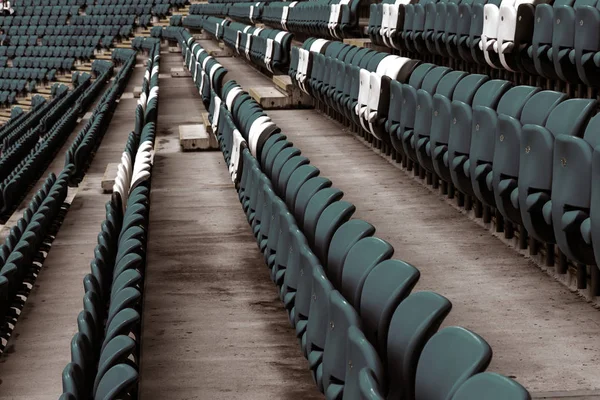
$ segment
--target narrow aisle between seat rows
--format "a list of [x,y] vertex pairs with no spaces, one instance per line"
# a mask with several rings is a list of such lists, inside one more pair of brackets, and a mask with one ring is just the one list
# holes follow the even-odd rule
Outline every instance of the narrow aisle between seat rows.
[[[321,171],[321,175],[330,177],[334,185],[345,193],[344,199],[356,205],[355,217],[370,221],[378,229],[377,235],[391,243],[396,250],[395,255],[417,266],[422,274],[416,290],[434,290],[453,300],[454,308],[445,325],[459,324],[477,332],[487,339],[496,354],[489,368],[515,378],[532,392],[562,392],[579,391],[592,396],[600,387],[600,379],[594,366],[600,352],[600,347],[592,338],[600,332],[598,311],[495,238],[412,178],[366,147],[342,126],[314,110],[282,110],[267,112],[282,131]],[[254,85],[273,84],[260,73],[238,58],[220,57],[220,63],[234,73],[228,74],[248,91]],[[464,289],[465,282],[472,282],[469,290]],[[569,368],[569,374],[563,373],[565,367]]]
[[[203,106],[191,79],[161,78],[161,105],[159,109],[157,147],[154,166],[144,310],[140,392],[140,398],[150,400],[167,398],[238,399],[318,399],[323,398],[314,387],[284,312],[273,312],[281,305],[268,277],[268,273],[239,205],[238,199],[220,152],[183,153],[179,150],[178,125],[200,123]],[[161,66],[164,70],[181,65],[181,55],[162,53]]]
[[[105,216],[105,204],[111,195],[102,193],[101,182],[107,163],[118,161],[128,134],[133,124],[137,100],[133,98],[121,98],[111,122],[84,180],[77,189],[77,193],[47,257],[15,330],[7,352],[2,359],[2,387],[0,399],[57,399],[62,392],[61,375],[65,366],[71,359],[71,340],[77,329],[76,320],[81,308],[83,293],[82,279],[89,271],[89,263],[97,242],[98,229]],[[49,172],[59,173],[64,166],[65,152],[86,121],[82,121],[73,132],[40,180],[43,181]],[[124,93],[132,93],[143,77],[144,70],[142,66],[134,69]],[[38,184],[22,204],[26,204],[37,188]]]

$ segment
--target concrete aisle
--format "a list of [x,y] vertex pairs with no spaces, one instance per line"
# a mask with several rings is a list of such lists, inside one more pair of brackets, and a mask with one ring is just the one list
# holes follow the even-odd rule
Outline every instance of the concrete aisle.
[[[21,400],[54,400],[62,394],[61,373],[71,359],[70,347],[71,339],[77,331],[77,317],[83,307],[83,278],[88,273],[101,223],[105,217],[105,204],[111,196],[103,193],[100,186],[101,180],[108,163],[119,161],[129,133],[133,129],[137,99],[131,98],[133,87],[141,84],[145,70],[141,65],[135,68],[106,133],[85,178],[76,190],[75,197],[53,244],[17,324],[5,353],[0,359],[0,399]],[[50,172],[60,173],[64,165],[65,154],[75,136],[84,125],[83,120],[68,139],[36,187],[21,205],[25,206]],[[139,64],[146,57],[138,57]]]
[[[449,298],[455,307],[444,325],[461,325],[482,335],[492,345],[494,356],[490,370],[514,377],[539,398],[600,399],[600,377],[597,366],[600,359],[600,313],[584,300],[554,280],[528,260],[514,251],[415,180],[366,147],[339,124],[314,110],[283,110],[267,112],[289,138],[334,185],[345,192],[344,199],[355,204],[357,211],[354,217],[367,220],[377,228],[377,235],[395,246],[395,256],[411,263],[420,269],[422,276],[416,290],[434,290]],[[253,85],[264,85],[267,80],[240,58],[219,58],[220,62],[231,71],[228,77],[237,80],[247,92]]]
[[[205,110],[190,78],[161,78],[157,143],[153,176],[143,322],[140,398],[146,400],[179,399],[244,400],[287,399],[322,399],[311,380],[307,366],[280,302],[241,208],[221,154],[217,151],[184,153],[179,149],[178,125],[202,122],[199,114]],[[171,67],[181,67],[181,55],[164,53],[161,57],[161,76],[168,73]]]

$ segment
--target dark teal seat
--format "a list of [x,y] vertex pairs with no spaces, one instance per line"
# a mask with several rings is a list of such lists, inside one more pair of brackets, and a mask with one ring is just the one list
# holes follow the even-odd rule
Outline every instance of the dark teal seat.
[[138,373],[134,368],[126,364],[118,364],[111,368],[101,379],[94,396],[94,400],[113,400],[125,398],[130,390],[137,384],[138,378]]
[[323,371],[321,365],[323,358],[323,352],[325,348],[326,338],[329,327],[329,297],[334,288],[326,277],[324,271],[320,268],[314,268],[312,272],[312,281],[311,300],[306,331],[302,337],[301,341],[302,347],[308,360],[310,370],[312,371],[313,378],[320,391],[324,393],[323,382]]
[[525,388],[515,381],[499,374],[488,372],[484,372],[473,376],[460,386],[452,398],[452,400],[477,400],[481,399],[492,400],[530,400],[531,396]]
[[590,265],[595,263],[593,248],[581,235],[583,222],[589,218],[592,196],[592,162],[594,149],[600,144],[598,132],[600,128],[600,116],[595,116],[589,121],[582,137],[560,135],[556,138],[553,161],[552,194],[550,210],[543,209],[545,221],[552,220],[556,241],[563,254],[570,259],[582,264]]
[[[492,184],[496,207],[507,220],[519,225],[522,223],[518,202],[519,154],[521,143],[522,130],[525,125],[543,125],[551,112],[559,104],[566,99],[566,95],[560,92],[548,91],[540,91],[532,96],[527,102],[518,118],[503,114],[498,115],[498,127],[496,131],[492,175]],[[514,196],[517,200],[514,204],[510,198]]]
[[464,328],[454,326],[445,328],[432,336],[423,349],[417,367],[415,383],[415,400],[421,400],[452,399],[459,387],[472,376],[484,371],[490,363],[492,356],[492,350],[485,340],[478,335]]
[[473,123],[475,128],[471,133],[470,160],[470,177],[474,192],[477,198],[486,205],[494,207],[495,201],[492,182],[493,176],[493,163],[496,134],[498,127],[498,116],[505,115],[519,119],[526,103],[540,89],[530,86],[517,86],[507,91],[500,100],[496,110],[486,106],[473,106]]
[[452,117],[448,147],[448,163],[451,177],[455,187],[461,192],[468,196],[475,196],[471,181],[471,165],[475,163],[470,160],[470,154],[472,129],[478,130],[473,123],[473,109],[477,107],[487,107],[495,111],[503,94],[511,88],[511,84],[503,80],[490,80],[483,84],[477,91],[471,105],[457,100],[452,100]]
[[[388,398],[409,399],[415,398],[415,378],[417,371],[417,365],[425,344],[438,329],[440,325],[451,310],[452,305],[449,300],[436,293],[430,292],[418,292],[410,295],[397,307],[393,314],[388,333],[387,350],[387,381],[389,385]],[[430,397],[423,397],[424,400]]]
[[523,129],[521,140],[518,191],[518,201],[524,226],[535,239],[547,243],[555,243],[555,238],[552,221],[544,219],[544,208],[549,215],[551,208],[551,198],[554,148],[555,138],[559,135],[582,136],[587,122],[597,107],[597,102],[593,100],[581,99],[569,99],[556,106],[549,116],[544,126],[534,125],[526,125]]
[[322,212],[316,225],[314,247],[316,255],[320,259],[322,263],[326,263],[330,244],[333,236],[340,226],[347,222],[351,217],[356,209],[354,205],[345,201],[336,201],[331,204]]
[[388,334],[393,314],[398,306],[410,293],[420,278],[420,272],[413,266],[401,260],[385,260],[375,266],[367,276],[364,282],[360,303],[358,310],[362,320],[364,334],[380,355],[384,364],[386,361]]
[[340,399],[342,396],[347,367],[347,349],[348,329],[351,327],[361,328],[361,322],[357,312],[352,306],[337,290],[332,290],[329,296],[329,324],[326,338],[322,364],[318,369],[322,368],[322,374],[323,386],[327,399]]
[[342,273],[345,261],[349,251],[359,240],[371,236],[375,233],[375,227],[363,220],[355,219],[347,222],[337,229],[330,242],[328,251],[326,267],[327,275],[335,287],[341,287],[342,283]]
[[341,190],[332,187],[323,189],[314,194],[307,203],[304,214],[304,220],[302,227],[303,232],[311,248],[314,248],[315,242],[315,235],[317,224],[321,215],[328,206],[333,203],[340,200],[343,196],[343,192]]
[[304,222],[306,210],[309,203],[313,196],[320,191],[331,187],[332,183],[329,179],[319,176],[307,180],[300,188],[296,197],[296,201],[293,209],[293,213],[298,225],[302,231],[304,227]]
[[377,264],[392,257],[394,250],[392,246],[387,242],[377,237],[367,237],[360,240],[352,246],[345,259],[343,264],[340,291],[343,295],[352,305],[358,309],[360,305],[363,287],[368,275]]
[[296,202],[296,198],[300,189],[305,182],[314,177],[317,177],[320,173],[319,169],[311,165],[302,165],[293,171],[288,180],[285,193],[285,201],[289,209],[293,211]]

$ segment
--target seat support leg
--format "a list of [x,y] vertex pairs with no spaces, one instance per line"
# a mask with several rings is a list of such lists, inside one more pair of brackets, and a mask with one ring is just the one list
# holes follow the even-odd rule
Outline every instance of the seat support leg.
[[566,256],[558,249],[559,261],[557,265],[556,266],[556,273],[560,274],[564,274],[567,272],[568,266],[568,261]]
[[598,267],[593,265],[591,266],[590,267],[591,283],[591,287],[592,295],[595,296],[599,296],[600,294],[600,271]]
[[463,193],[459,192],[457,194],[457,206],[462,207],[466,206],[465,205],[465,196]]
[[495,217],[496,227],[495,231],[498,232],[503,232],[504,230],[504,219],[502,215],[498,210],[499,209],[495,209]]
[[514,227],[513,223],[509,221],[505,221],[504,226],[504,233],[505,233],[504,237],[507,239],[512,239],[514,236]]
[[586,289],[587,285],[587,266],[584,264],[578,263],[577,266],[577,288],[580,289]]
[[550,266],[548,267],[554,266],[555,262],[555,248],[553,244],[547,243],[546,246],[546,266]]

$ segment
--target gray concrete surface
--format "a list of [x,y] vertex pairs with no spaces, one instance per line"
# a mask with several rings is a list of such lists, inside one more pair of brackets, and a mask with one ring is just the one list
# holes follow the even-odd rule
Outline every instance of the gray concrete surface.
[[[108,163],[118,162],[129,134],[134,125],[136,99],[121,99],[103,140],[85,178],[77,189],[71,189],[70,194],[75,196],[60,230],[44,263],[35,285],[19,319],[6,351],[0,359],[0,400],[56,400],[62,392],[61,375],[64,368],[70,361],[70,342],[77,329],[77,317],[83,306],[83,278],[88,272],[101,223],[105,217],[105,204],[111,196],[102,193],[101,180]],[[85,124],[83,120],[70,136],[40,181],[21,205],[21,211],[39,187],[49,172],[59,173],[63,169],[65,153],[78,131]],[[140,83],[145,71],[144,67],[134,69],[125,93],[132,92],[134,83]],[[9,223],[19,217],[15,215]],[[2,234],[9,229],[7,225]]]
[[[148,253],[145,287],[140,392],[140,398],[145,400],[174,399],[229,399],[322,399],[313,383],[299,346],[247,223],[220,151],[181,153],[177,130],[180,124],[199,123],[204,108],[190,79],[166,78],[160,80],[160,91],[157,144],[153,174]],[[179,55],[162,53],[161,71],[181,63]]]
[[[384,159],[367,148],[340,124],[314,110],[283,110],[267,112],[293,143],[345,194],[344,199],[355,204],[357,211],[354,217],[367,220],[377,228],[376,235],[390,242],[395,248],[395,256],[411,263],[420,269],[422,277],[415,290],[434,290],[449,298],[453,304],[453,310],[443,325],[461,325],[482,335],[492,346],[495,355],[489,369],[514,378],[526,386],[537,398],[600,399],[600,377],[597,366],[600,359],[600,312],[575,293],[571,292],[512,249],[412,178],[409,173],[397,169]],[[239,58],[225,58],[219,61],[230,71],[228,77],[234,79],[246,89],[267,79]]]

